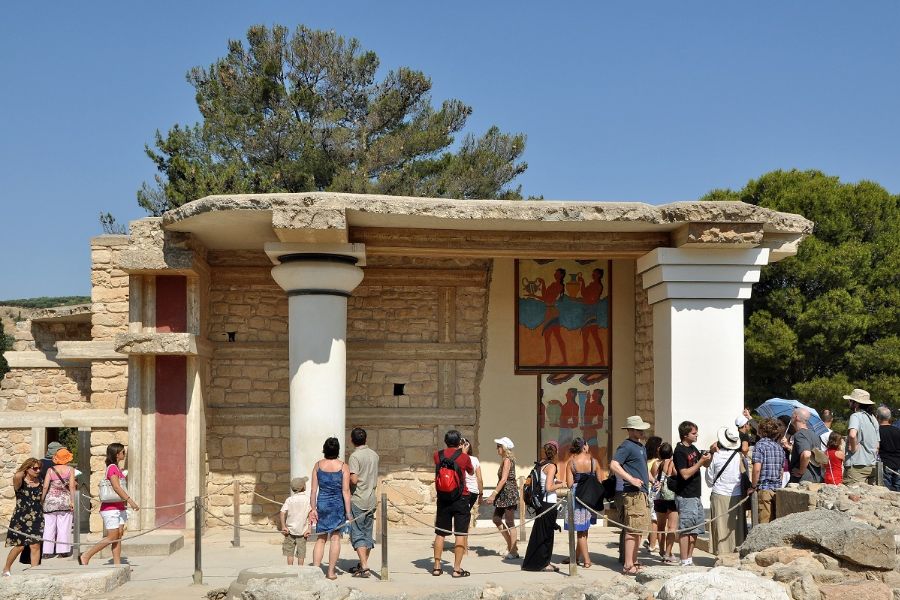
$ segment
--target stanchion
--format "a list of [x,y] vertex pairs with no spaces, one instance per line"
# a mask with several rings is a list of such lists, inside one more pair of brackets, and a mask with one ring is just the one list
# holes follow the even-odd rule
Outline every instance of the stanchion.
[[524,542],[526,541],[526,532],[525,528],[526,514],[526,508],[524,496],[524,484],[525,480],[522,476],[518,478],[519,494],[519,507],[520,523],[518,535],[518,540]]
[[759,524],[759,513],[758,492],[754,491],[751,495],[751,529],[755,527]]
[[203,580],[201,557],[202,521],[202,513],[201,498],[196,496],[194,502],[194,538],[195,548],[194,553],[195,567],[193,575],[193,584],[202,584]]
[[381,541],[381,569],[380,573],[381,581],[389,581],[388,556],[388,540],[387,497],[387,493],[381,493],[380,517]]
[[74,496],[74,508],[73,531],[73,547],[72,555],[76,562],[80,562],[80,558],[81,552],[80,548],[81,534],[81,493],[76,486],[76,493]]
[[577,576],[576,542],[576,536],[574,520],[575,499],[574,494],[571,489],[569,492],[567,506],[568,537],[569,541],[569,576]]
[[876,485],[880,487],[884,486],[884,463],[880,460],[876,462]]
[[240,483],[238,480],[233,480],[233,538],[231,543],[233,548],[240,548]]

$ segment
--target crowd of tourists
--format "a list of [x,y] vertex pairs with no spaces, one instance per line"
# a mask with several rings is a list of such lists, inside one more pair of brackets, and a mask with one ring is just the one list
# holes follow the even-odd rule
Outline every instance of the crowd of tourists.
[[[791,482],[821,482],[829,484],[876,483],[876,461],[882,461],[885,487],[900,492],[900,423],[892,425],[889,407],[875,406],[866,390],[856,389],[846,396],[851,412],[846,437],[831,429],[833,418],[828,410],[821,415],[826,431],[816,434],[810,426],[811,411],[801,406],[785,417],[753,420],[748,410],[717,430],[716,441],[707,448],[697,448],[698,426],[689,420],[680,423],[675,445],[656,436],[644,439],[651,425],[638,416],[627,417],[622,427],[628,436],[613,454],[605,487],[614,486],[615,523],[623,528],[622,550],[623,574],[634,575],[640,571],[639,550],[656,553],[663,564],[692,565],[697,538],[711,525],[711,545],[717,553],[731,552],[743,542],[747,526],[748,496],[757,494],[759,523],[770,522],[776,515],[776,490]],[[443,575],[442,556],[446,536],[455,536],[451,576],[457,578],[471,575],[463,566],[473,514],[483,502],[493,507],[493,522],[503,538],[505,560],[522,560],[523,571],[560,571],[551,560],[560,507],[556,495],[562,487],[579,498],[579,487],[603,480],[601,467],[592,455],[589,441],[575,437],[562,463],[558,441],[544,443],[532,475],[540,497],[532,505],[536,514],[524,558],[519,555],[514,514],[520,503],[513,441],[507,436],[494,439],[499,460],[496,487],[487,494],[479,460],[472,453],[472,443],[454,429],[444,434],[445,447],[433,452],[437,501],[432,576]],[[282,550],[288,564],[305,564],[307,540],[314,535],[312,564],[320,567],[329,543],[327,578],[335,580],[342,533],[348,531],[359,561],[350,571],[354,577],[370,578],[369,555],[373,547],[379,455],[367,445],[367,431],[356,427],[349,436],[354,449],[346,463],[340,459],[340,441],[332,436],[323,443],[323,457],[310,467],[310,476],[291,480],[291,493],[279,512]],[[71,556],[77,470],[71,466],[72,453],[57,442],[50,443],[44,459],[28,458],[13,475],[16,504],[7,534],[7,546],[11,546],[2,575],[7,577],[15,559],[35,567],[43,559]],[[84,566],[104,547],[111,546],[114,565],[121,563],[121,543],[129,508],[140,510],[126,489],[125,446],[115,442],[107,447],[105,479],[101,483],[100,513],[107,535],[79,557]],[[592,566],[587,536],[598,512],[580,503],[574,506],[575,558],[584,569]],[[709,490],[710,517],[707,521],[701,496],[703,477]]]

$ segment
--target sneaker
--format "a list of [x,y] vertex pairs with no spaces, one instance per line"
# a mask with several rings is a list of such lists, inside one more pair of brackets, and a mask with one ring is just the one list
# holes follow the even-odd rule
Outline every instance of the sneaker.
[[693,562],[692,559],[688,559],[686,560],[681,560],[680,562],[681,566],[693,566]]

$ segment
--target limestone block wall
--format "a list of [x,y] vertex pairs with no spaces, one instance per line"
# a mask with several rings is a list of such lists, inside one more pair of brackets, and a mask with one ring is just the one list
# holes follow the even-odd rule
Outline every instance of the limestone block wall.
[[30,429],[2,429],[0,433],[0,522],[8,524],[15,506],[15,493],[12,486],[12,477],[16,470],[23,461],[32,455],[31,446]]
[[[129,303],[129,274],[118,267],[123,254],[128,248],[128,236],[108,235],[91,239],[91,253],[92,261],[91,274],[92,294],[91,338],[95,341],[110,341],[115,339],[116,334],[126,333],[128,329]],[[127,360],[95,362],[91,363],[91,401],[94,408],[124,408],[126,404],[127,376]]]
[[[393,258],[371,257],[363,281],[348,301],[347,427],[365,426],[371,446],[381,454],[382,474],[397,481],[395,486],[411,497],[409,506],[421,513],[432,502],[432,452],[442,445],[445,430],[455,426],[472,436],[476,414],[490,261]],[[207,417],[207,492],[215,492],[236,477],[243,482],[241,522],[260,523],[274,518],[281,507],[254,494],[284,501],[289,482],[288,299],[270,276],[271,263],[263,254],[211,252],[207,256],[210,266],[208,337],[216,347],[210,365]],[[233,516],[231,488],[212,495],[210,502],[212,513],[230,521]],[[403,395],[394,395],[394,384],[403,384]],[[228,342],[228,332],[235,332],[233,343]],[[441,409],[440,417],[428,409]]]
[[0,383],[0,411],[24,411],[77,409],[90,408],[90,367],[76,367],[29,369],[12,369]]
[[44,351],[54,351],[56,341],[90,340],[91,327],[89,323],[83,322],[34,322],[30,320],[16,322],[15,329],[12,333],[14,340],[13,351],[20,351],[39,350]]
[[641,276],[635,276],[635,337],[634,352],[635,374],[635,407],[637,414],[650,423],[654,423],[654,390],[653,367],[653,314],[647,298],[647,294],[643,287]]

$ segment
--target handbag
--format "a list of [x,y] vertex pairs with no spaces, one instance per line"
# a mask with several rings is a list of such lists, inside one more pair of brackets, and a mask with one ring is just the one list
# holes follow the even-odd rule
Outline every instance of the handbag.
[[603,508],[604,486],[596,477],[592,461],[591,465],[592,469],[588,476],[576,484],[575,498],[580,501],[585,505],[595,510],[600,510]]
[[68,488],[69,478],[74,475],[70,472],[68,477],[64,479],[60,476],[55,466],[51,466],[50,470],[56,475],[57,479],[50,482],[49,488],[43,503],[43,510],[45,513],[62,512],[68,512],[72,510],[72,499]]
[[675,491],[669,487],[668,481],[671,477],[664,476],[664,463],[661,464],[657,475],[657,479],[661,484],[658,496],[660,500],[669,501],[673,501],[675,498]]
[[[107,477],[99,482],[98,494],[101,502],[106,502],[113,503],[124,502],[124,498],[118,495],[113,487],[109,478]],[[126,482],[124,478],[120,476],[119,480],[120,488],[127,494]]]

